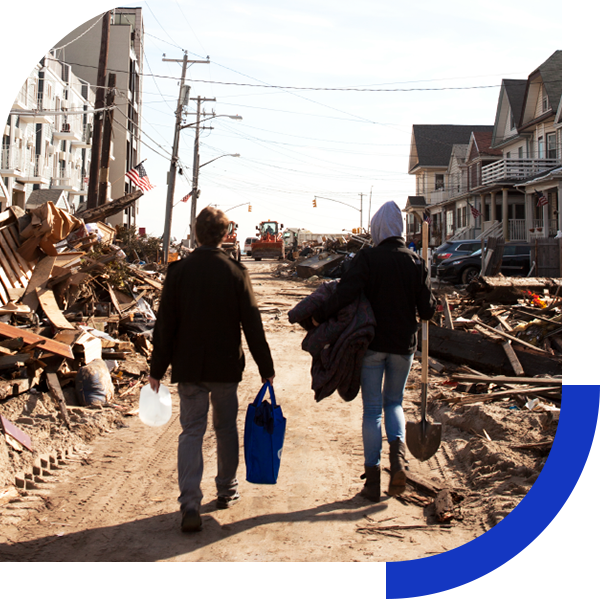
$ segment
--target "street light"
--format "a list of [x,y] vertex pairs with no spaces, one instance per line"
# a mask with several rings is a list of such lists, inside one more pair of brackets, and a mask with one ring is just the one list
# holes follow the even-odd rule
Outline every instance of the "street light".
[[192,123],[186,124],[181,126],[180,129],[184,129],[188,127],[195,126],[202,123],[215,118],[229,118],[233,120],[243,120],[243,117],[239,115],[216,115],[216,114]]
[[[199,155],[198,139],[199,135],[200,123],[215,118],[221,117],[230,118],[234,120],[242,120],[242,117],[238,115],[218,115],[214,114],[206,118],[190,124],[181,125],[181,106],[179,106],[176,119],[175,134],[168,184],[166,208],[165,225],[163,236],[163,250],[164,264],[168,263],[174,200],[176,171],[178,160],[177,156],[179,145],[179,134],[182,129],[192,126],[196,126],[195,162]],[[193,194],[193,205],[195,208],[195,203],[197,195],[197,189]],[[193,188],[198,188],[196,183]],[[195,173],[198,173],[195,167]]]
[[[236,157],[240,157],[239,152],[234,154],[224,154],[216,157],[198,166],[194,170],[194,188],[192,192],[192,199],[190,211],[190,247],[194,247],[196,243],[194,233],[194,227],[196,215],[198,191],[197,187],[198,183],[198,173],[199,169],[214,161],[226,156]],[[198,154],[195,158],[196,165],[198,161]]]

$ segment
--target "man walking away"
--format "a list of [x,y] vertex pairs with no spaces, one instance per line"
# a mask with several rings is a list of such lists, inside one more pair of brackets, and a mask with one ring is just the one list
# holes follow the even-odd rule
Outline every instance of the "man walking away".
[[188,257],[169,265],[153,335],[153,351],[149,381],[153,390],[157,391],[170,363],[172,368],[171,383],[177,383],[180,400],[180,421],[182,428],[178,445],[178,461],[179,501],[182,514],[181,528],[183,532],[198,532],[202,527],[200,508],[203,495],[200,486],[203,473],[202,442],[206,430],[209,403],[213,410],[213,422],[217,443],[217,509],[228,508],[239,499],[237,473],[239,461],[239,439],[237,427],[238,400],[237,390],[245,364],[241,343],[241,326],[263,381],[273,382],[274,366],[247,269],[240,263],[230,258],[220,247],[227,233],[229,221],[222,211],[207,206],[200,213],[194,226],[199,245]]

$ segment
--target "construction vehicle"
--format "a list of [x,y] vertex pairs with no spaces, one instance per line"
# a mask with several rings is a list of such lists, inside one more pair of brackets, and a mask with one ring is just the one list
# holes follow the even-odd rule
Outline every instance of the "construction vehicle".
[[279,260],[284,259],[284,242],[282,233],[284,226],[276,221],[263,221],[256,227],[258,240],[251,245],[251,254],[254,259],[258,261],[264,258],[269,258]]
[[224,251],[232,258],[239,262],[241,259],[241,251],[240,244],[237,238],[237,234],[238,224],[233,221],[230,221],[228,229],[227,234],[221,246]]

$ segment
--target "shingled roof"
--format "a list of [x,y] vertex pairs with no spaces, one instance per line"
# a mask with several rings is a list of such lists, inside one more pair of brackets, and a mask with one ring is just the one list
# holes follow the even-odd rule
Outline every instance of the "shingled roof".
[[530,80],[538,70],[543,80],[551,108],[556,112],[562,95],[562,50],[557,50],[530,76]]
[[468,144],[472,132],[477,131],[493,132],[493,125],[413,125],[413,142],[411,146],[411,154],[409,158],[409,174],[417,167],[434,167],[447,168],[451,157],[452,149],[455,144]]
[[502,84],[506,92],[511,110],[516,120],[521,114],[526,92],[527,80],[507,79],[503,79]]

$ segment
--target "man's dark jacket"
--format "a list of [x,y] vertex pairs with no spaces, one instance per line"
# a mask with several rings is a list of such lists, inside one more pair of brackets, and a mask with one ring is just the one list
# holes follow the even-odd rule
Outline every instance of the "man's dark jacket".
[[241,324],[251,353],[258,366],[261,378],[268,378],[274,375],[273,363],[247,269],[241,264],[230,258],[221,249],[203,246],[194,250],[191,255],[169,265],[153,335],[154,348],[151,363],[151,376],[159,381],[164,375],[169,365],[172,365],[171,382],[201,383],[206,382],[241,382],[245,361],[241,343]]
[[416,312],[421,319],[429,320],[434,314],[436,309],[436,302],[431,292],[429,277],[426,266],[417,254],[407,249],[403,237],[391,237],[382,241],[378,246],[361,250],[353,260],[349,270],[342,277],[333,296],[321,305],[312,316],[321,324],[342,308],[350,303],[364,292],[372,307],[376,322],[375,335],[368,348],[372,351],[405,355],[415,353],[417,346],[417,334],[418,327]]

